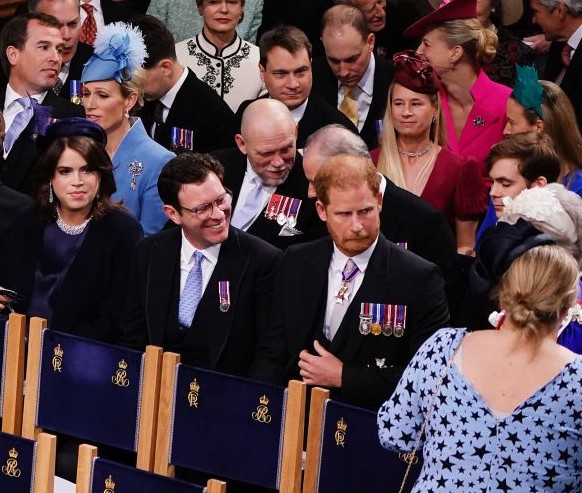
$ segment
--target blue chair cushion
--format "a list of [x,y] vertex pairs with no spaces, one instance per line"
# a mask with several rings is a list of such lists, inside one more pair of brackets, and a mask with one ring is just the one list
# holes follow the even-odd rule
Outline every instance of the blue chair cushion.
[[170,458],[172,464],[273,489],[278,487],[278,472],[285,399],[285,388],[183,365],[178,365],[174,402],[173,433]]
[[97,458],[94,462],[91,487],[91,493],[102,493],[106,491],[110,481],[115,483],[115,491],[126,492],[153,493],[204,493],[204,487],[175,479],[155,474],[103,459]]
[[30,493],[32,484],[35,452],[35,442],[31,440],[0,432],[0,492],[21,493]]
[[[396,453],[385,450],[379,443],[375,413],[371,411],[328,399],[325,408],[324,428],[322,439],[321,459],[319,477],[319,493],[339,493],[359,491],[398,493],[407,465]],[[420,460],[412,468],[406,483],[405,492],[409,492],[419,473],[421,464]]]
[[49,330],[43,332],[41,374],[37,420],[37,425],[43,428],[70,435],[86,440],[101,443],[128,450],[136,451],[137,418],[139,414],[140,384],[143,353],[136,351]]

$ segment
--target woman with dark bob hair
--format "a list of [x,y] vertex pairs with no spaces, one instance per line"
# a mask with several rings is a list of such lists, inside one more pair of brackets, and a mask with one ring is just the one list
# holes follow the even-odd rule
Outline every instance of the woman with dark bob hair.
[[[45,318],[53,329],[103,341],[114,342],[117,338],[119,316],[125,295],[129,266],[134,246],[143,235],[140,225],[120,204],[111,202],[111,196],[116,190],[111,161],[105,149],[106,134],[99,126],[83,118],[62,119],[49,127],[44,140],[45,149],[37,161],[36,217],[29,224],[8,231],[5,245],[0,257],[0,286],[17,292],[21,300],[12,304],[12,308],[21,313]],[[0,296],[0,310],[5,308],[2,303],[6,298]]]

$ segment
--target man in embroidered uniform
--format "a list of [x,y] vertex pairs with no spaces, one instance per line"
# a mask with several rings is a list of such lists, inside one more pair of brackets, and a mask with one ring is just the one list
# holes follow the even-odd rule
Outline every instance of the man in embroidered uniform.
[[548,55],[548,59],[541,79],[554,81],[559,84],[571,101],[574,107],[578,122],[578,127],[582,130],[582,7],[582,0],[531,0],[531,8],[533,12],[533,22],[541,27],[547,39],[552,41]]
[[145,104],[140,115],[146,129],[155,140],[166,148],[177,151],[186,150],[197,152],[206,152],[232,146],[235,133],[234,115],[226,103],[209,87],[197,78],[195,74],[177,61],[173,37],[161,21],[152,16],[144,15],[135,18],[133,24],[142,31],[148,54],[144,64],[146,83],[144,94]]
[[[302,149],[308,137],[314,132],[327,124],[338,123],[357,133],[357,129],[348,117],[318,95],[312,92],[312,65],[311,61],[312,47],[306,35],[296,27],[290,26],[281,26],[262,34],[259,45],[260,53],[260,71],[262,79],[267,87],[268,97],[279,100],[288,107],[297,126],[297,148]],[[241,104],[236,115],[239,123],[246,108],[253,100],[248,100]]]
[[281,354],[281,341],[269,339],[269,313],[276,291],[274,280],[282,254],[269,244],[230,225],[231,200],[222,182],[223,168],[216,160],[207,155],[184,153],[173,159],[165,166],[159,178],[158,187],[166,215],[178,226],[151,236],[137,246],[130,277],[130,282],[122,323],[125,344],[141,349],[147,344],[153,344],[181,354],[183,363],[262,380],[279,382],[281,362],[272,359]]
[[282,249],[299,242],[304,242],[319,236],[320,226],[315,210],[314,203],[307,198],[307,181],[303,172],[301,155],[296,152],[296,125],[287,107],[280,101],[273,99],[259,99],[249,105],[243,115],[240,134],[235,136],[237,148],[219,151],[213,153],[225,167],[225,184],[233,193],[233,225],[259,237]]
[[308,384],[329,387],[332,391],[332,397],[361,406],[376,409],[381,401],[393,391],[405,366],[425,339],[448,322],[449,316],[442,277],[437,266],[390,242],[380,232],[380,212],[382,208],[382,195],[379,190],[380,179],[370,159],[351,155],[337,155],[325,162],[316,174],[314,184],[317,194],[317,210],[321,219],[325,221],[331,237],[291,247],[286,252],[278,280],[279,286],[285,286],[285,294],[276,303],[273,333],[278,334],[283,330],[289,356],[287,377],[300,377]]
[[325,12],[322,22],[322,39],[325,49],[326,59],[315,60],[313,65],[314,79],[313,91],[337,108],[352,120],[370,150],[378,146],[378,123],[383,119],[386,106],[387,91],[392,79],[392,69],[388,61],[373,54],[375,36],[369,30],[366,20],[362,12],[353,6],[337,5]]
[[6,186],[25,192],[30,192],[33,178],[33,163],[38,153],[36,141],[38,135],[42,135],[50,122],[50,118],[61,118],[73,116],[84,116],[83,108],[59,97],[51,89],[56,83],[61,65],[61,57],[60,52],[64,44],[61,34],[61,24],[56,18],[43,14],[28,13],[12,18],[4,27],[1,34],[0,53],[3,71],[8,77],[8,84],[1,89],[0,96],[7,130],[3,148],[5,161],[0,173],[0,178]]

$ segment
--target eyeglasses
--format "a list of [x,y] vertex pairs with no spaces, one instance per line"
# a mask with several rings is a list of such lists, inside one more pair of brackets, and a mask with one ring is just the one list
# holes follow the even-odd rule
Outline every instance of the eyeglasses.
[[232,195],[230,191],[226,191],[226,192],[220,195],[217,199],[212,202],[206,203],[201,205],[194,208],[189,208],[182,206],[180,206],[182,210],[187,211],[197,216],[199,219],[204,220],[210,219],[212,217],[215,207],[222,211],[226,210],[230,206],[232,202]]

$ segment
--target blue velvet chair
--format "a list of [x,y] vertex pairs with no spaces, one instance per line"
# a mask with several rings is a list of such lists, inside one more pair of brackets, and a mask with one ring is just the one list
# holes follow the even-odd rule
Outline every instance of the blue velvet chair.
[[155,470],[158,474],[171,474],[171,466],[178,466],[216,476],[239,481],[288,493],[300,492],[301,463],[306,392],[305,384],[292,380],[286,388],[180,364],[178,354],[164,353]]
[[[337,493],[370,492],[398,493],[406,470],[407,464],[399,454],[383,449],[379,443],[375,412],[329,399],[329,390],[316,387],[312,389],[309,418],[306,462],[302,493]],[[420,460],[412,466],[403,491],[406,493],[410,491],[420,471]]]
[[100,443],[125,450],[137,452],[137,467],[146,470],[153,470],[155,438],[155,427],[161,370],[161,349],[153,346],[148,346],[145,353],[46,329],[44,319],[32,318],[30,322],[27,370],[27,387],[24,405],[23,436],[33,439],[42,428],[91,442]]
[[202,486],[192,484],[113,462],[98,457],[98,451],[96,447],[83,443],[79,448],[76,488],[76,493],[102,493],[106,491],[114,492],[116,487],[121,492],[158,493],[226,493],[226,483],[212,479],[207,482],[206,489]]
[[53,493],[56,447],[56,436],[45,433],[40,433],[36,441],[23,438],[11,434],[0,432],[0,493]]
[[12,312],[5,326],[0,328],[0,368],[1,372],[0,407],[0,416],[2,420],[2,432],[20,436],[21,432],[23,407],[23,386],[24,376],[26,317]]

